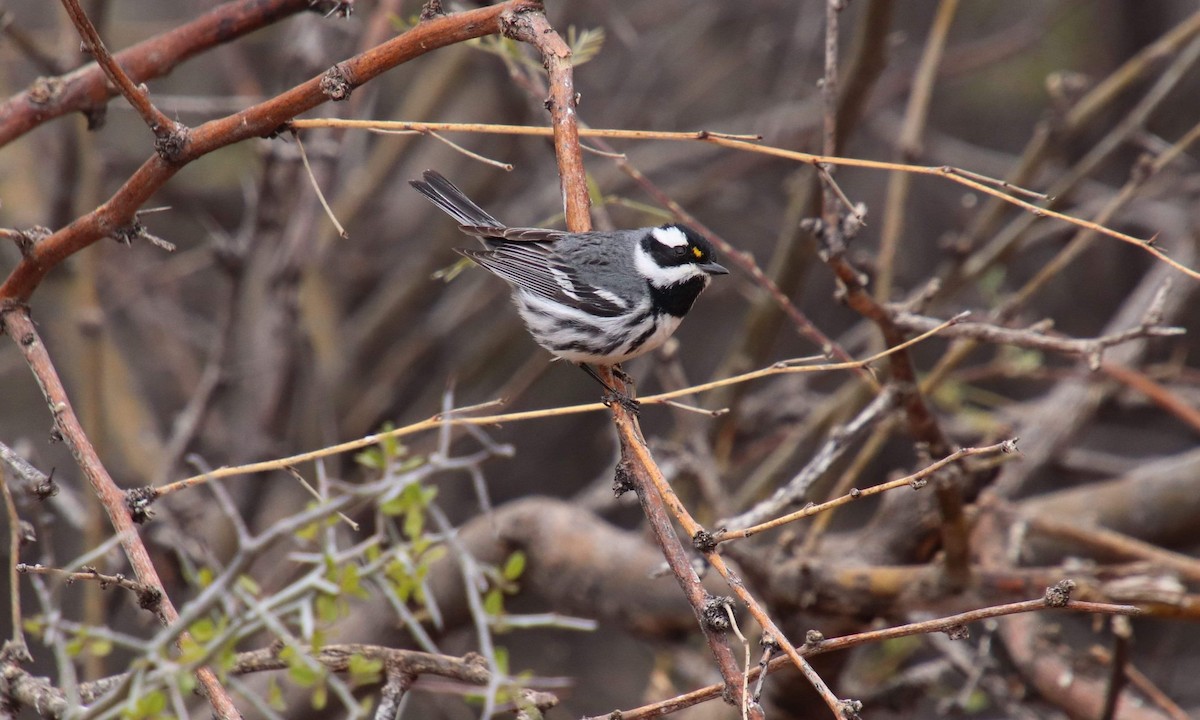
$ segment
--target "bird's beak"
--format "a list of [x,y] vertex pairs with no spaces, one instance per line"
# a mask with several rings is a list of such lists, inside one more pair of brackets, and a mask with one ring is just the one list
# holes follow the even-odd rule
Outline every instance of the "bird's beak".
[[708,262],[697,265],[698,268],[710,275],[720,275],[729,274],[729,272],[726,268],[719,264],[714,262]]

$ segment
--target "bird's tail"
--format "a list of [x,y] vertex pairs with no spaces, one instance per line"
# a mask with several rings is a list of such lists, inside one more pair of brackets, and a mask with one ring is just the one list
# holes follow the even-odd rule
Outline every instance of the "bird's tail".
[[423,173],[423,180],[413,180],[409,183],[419,192],[430,200],[438,207],[451,216],[462,226],[482,227],[487,226],[501,228],[505,226],[473,202],[458,188],[441,174],[432,170],[428,170]]

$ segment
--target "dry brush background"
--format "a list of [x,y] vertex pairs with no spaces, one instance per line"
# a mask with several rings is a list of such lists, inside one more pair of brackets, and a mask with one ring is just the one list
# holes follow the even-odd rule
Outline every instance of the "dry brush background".
[[[970,624],[970,639],[935,631],[814,655],[813,664],[838,695],[862,701],[864,717],[1183,717],[1200,712],[1196,639],[1200,491],[1197,280],[1129,244],[1003,204],[944,179],[845,166],[834,174],[842,193],[867,209],[865,229],[817,232],[807,218],[837,218],[811,165],[695,142],[610,140],[623,157],[585,153],[597,228],[663,223],[667,197],[744,256],[699,301],[666,353],[628,365],[643,397],[821,352],[802,316],[851,357],[865,357],[965,310],[973,316],[909,351],[917,382],[896,381],[896,361],[876,361],[873,371],[777,375],[685,398],[722,416],[647,404],[640,422],[655,459],[688,509],[710,530],[738,528],[918,470],[953,451],[1019,437],[1020,454],[979,454],[932,474],[919,492],[900,489],[719,547],[794,644],[818,629],[827,639],[1036,597],[1068,578],[1077,600],[1138,605],[1137,619],[1053,611]],[[292,134],[261,131],[229,145],[236,122],[191,137],[215,149],[183,165],[141,204],[140,229],[123,224],[59,263],[31,271],[29,245],[106,205],[156,152],[154,135],[125,99],[93,96],[54,114],[84,57],[78,31],[58,3],[7,4],[0,41],[0,227],[0,297],[11,342],[0,343],[0,462],[17,513],[38,536],[12,560],[66,568],[82,555],[101,573],[133,573],[31,373],[23,301],[105,470],[124,488],[158,486],[213,468],[284,457],[503,397],[478,415],[594,403],[598,387],[530,342],[497,279],[455,263],[463,237],[406,182],[435,167],[510,225],[563,225],[563,199],[549,139],[445,132],[445,139],[514,169],[507,173],[428,136],[313,128],[299,133],[312,174],[348,235],[341,239],[321,206]],[[619,450],[611,416],[600,411],[415,433],[364,458],[348,452],[293,467],[329,500],[319,505],[286,469],[197,484],[160,499],[140,532],[166,592],[201,642],[210,634],[216,666],[243,650],[229,684],[234,705],[247,716],[303,717],[322,687],[329,713],[362,699],[405,701],[405,717],[474,717],[521,686],[557,695],[550,717],[596,715],[662,700],[722,680],[678,585],[666,574],[633,495],[612,497]],[[838,156],[960,167],[1052,195],[1039,203],[1143,239],[1197,269],[1200,16],[1189,2],[852,0],[840,13]],[[588,61],[574,70],[580,120],[592,127],[759,134],[767,146],[823,152],[826,3],[577,2],[549,5],[548,20]],[[245,6],[264,29],[194,38],[196,55],[148,82],[149,98],[168,119],[193,128],[270,100],[414,26],[421,6],[392,0],[354,3],[350,18],[302,2],[160,3],[128,0],[82,4],[112,52],[163,36],[208,12]],[[493,38],[428,51],[360,85],[344,102],[325,102],[314,82],[307,117],[548,125],[543,72],[532,48]],[[16,578],[33,661],[19,666],[60,688],[125,672],[160,629],[130,591],[33,573]],[[308,646],[317,640],[486,656],[430,670],[407,656],[355,674],[333,657],[277,674],[288,709],[270,711],[267,670],[281,646]],[[805,679],[786,669],[768,677],[760,700],[769,718],[830,716]],[[164,673],[166,712],[180,714],[188,673]],[[735,717],[741,712],[716,700],[681,711],[687,717]],[[40,501],[30,487],[51,471],[60,494]],[[748,267],[758,266],[792,304],[786,311]],[[741,630],[756,644],[759,628],[735,603]],[[232,582],[223,598],[204,591],[215,576]],[[704,585],[717,596],[731,591],[711,572]],[[318,524],[337,509],[360,523]],[[420,566],[421,592],[401,590]],[[928,53],[944,28],[941,61]],[[739,667],[744,648],[728,634]]]

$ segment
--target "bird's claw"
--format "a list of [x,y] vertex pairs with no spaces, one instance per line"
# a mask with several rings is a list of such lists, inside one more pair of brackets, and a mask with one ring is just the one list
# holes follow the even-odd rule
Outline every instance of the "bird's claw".
[[602,397],[602,401],[605,406],[610,407],[615,403],[619,404],[623,408],[632,415],[636,417],[640,415],[641,403],[635,399],[624,394],[610,391],[606,391]]
[[622,369],[620,365],[612,365],[612,372],[615,378],[616,378],[626,385],[631,386],[635,385],[634,379]]

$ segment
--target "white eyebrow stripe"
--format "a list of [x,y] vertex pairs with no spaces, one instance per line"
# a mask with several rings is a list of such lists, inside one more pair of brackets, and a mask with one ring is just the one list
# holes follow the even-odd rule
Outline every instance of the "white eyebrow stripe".
[[688,240],[685,234],[677,227],[656,228],[651,231],[651,235],[661,244],[668,247],[678,247],[688,245]]

